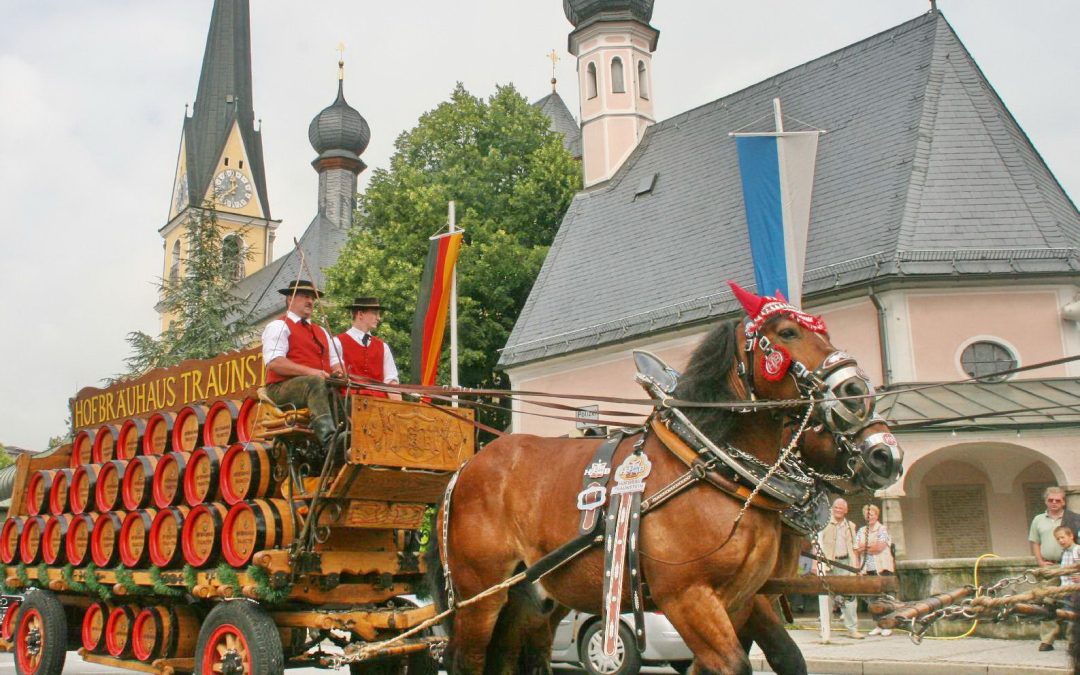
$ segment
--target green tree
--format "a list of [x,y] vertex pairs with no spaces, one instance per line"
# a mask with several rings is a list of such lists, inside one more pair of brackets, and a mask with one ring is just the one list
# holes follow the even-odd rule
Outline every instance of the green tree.
[[[409,339],[429,237],[445,225],[449,200],[457,203],[457,225],[466,232],[458,263],[459,369],[462,385],[487,388],[501,383],[495,371],[499,349],[503,347],[534,281],[564,213],[581,184],[580,167],[562,145],[562,136],[549,131],[549,120],[510,86],[501,86],[486,100],[473,96],[459,83],[447,100],[422,116],[416,127],[398,136],[389,168],[376,170],[360,199],[352,230],[336,265],[328,270],[328,290],[340,308],[356,295],[377,294],[386,310],[380,334],[392,347],[404,380],[411,371]],[[447,382],[448,350],[444,350],[439,382]],[[335,318],[347,324],[344,313]],[[487,419],[502,424],[505,419]]]
[[225,231],[218,222],[213,203],[208,201],[203,207],[194,209],[185,226],[183,238],[186,255],[181,261],[183,273],[172,274],[160,282],[162,298],[158,309],[173,316],[171,324],[157,338],[138,331],[130,333],[127,339],[132,348],[132,355],[125,360],[129,370],[127,375],[138,375],[152,368],[172,366],[187,359],[205,359],[242,346],[250,339],[250,325],[242,319],[243,299],[232,293],[237,271],[250,254],[241,246],[242,236],[225,238]]
[[0,443],[0,469],[5,468],[15,463],[15,458],[10,454],[8,452],[4,444]]

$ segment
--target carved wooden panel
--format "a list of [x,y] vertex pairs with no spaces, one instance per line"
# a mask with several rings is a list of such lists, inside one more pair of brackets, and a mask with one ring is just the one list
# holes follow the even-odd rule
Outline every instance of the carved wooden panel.
[[[475,452],[475,429],[469,422],[420,403],[359,396],[353,398],[352,425],[353,436],[349,462],[362,464],[447,471],[454,471]],[[471,420],[475,416],[471,409],[457,408],[452,414]]]
[[450,479],[451,473],[431,473],[408,471],[397,469],[382,469],[353,465],[346,465],[330,488],[330,496],[340,498],[385,500],[384,501],[434,504],[439,502]]
[[359,499],[341,502],[342,509],[334,520],[324,523],[332,527],[391,529],[418,529],[423,521],[426,504],[402,503]]

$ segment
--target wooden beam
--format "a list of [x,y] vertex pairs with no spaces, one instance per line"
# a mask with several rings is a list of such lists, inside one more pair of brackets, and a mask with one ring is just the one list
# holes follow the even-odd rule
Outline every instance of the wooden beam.
[[846,575],[818,576],[811,575],[789,578],[773,578],[768,580],[759,591],[760,594],[770,595],[777,594],[795,594],[820,595],[832,593],[842,595],[878,595],[897,592],[899,587],[896,576],[862,576]]

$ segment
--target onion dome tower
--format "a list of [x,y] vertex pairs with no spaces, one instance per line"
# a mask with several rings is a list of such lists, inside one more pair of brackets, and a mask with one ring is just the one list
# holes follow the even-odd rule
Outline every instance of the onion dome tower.
[[363,116],[346,102],[343,92],[343,77],[344,61],[339,61],[338,97],[331,105],[323,109],[310,123],[308,133],[310,143],[319,156],[311,163],[319,175],[319,214],[338,228],[345,229],[351,225],[357,187],[357,176],[367,167],[360,157],[370,141],[370,128]]
[[576,29],[569,35],[568,49],[578,60],[579,90],[581,105],[582,143],[584,183],[587,187],[610,179],[634,149],[648,126],[655,122],[651,76],[651,56],[657,45],[659,31],[650,25],[654,0],[563,0],[564,13]]

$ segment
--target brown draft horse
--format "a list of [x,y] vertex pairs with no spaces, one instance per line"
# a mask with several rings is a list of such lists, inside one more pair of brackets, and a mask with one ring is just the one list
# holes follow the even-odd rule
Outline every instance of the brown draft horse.
[[[747,508],[735,532],[728,536],[743,503],[711,487],[699,483],[643,519],[641,530],[642,567],[653,605],[665,613],[695,655],[695,673],[751,673],[751,669],[732,620],[746,612],[756,591],[773,572],[780,555],[781,523],[776,511]],[[491,443],[461,470],[451,501],[445,557],[457,599],[469,598],[497,584],[577,536],[576,498],[582,475],[599,441],[511,435]],[[802,399],[795,377],[767,378],[757,363],[768,355],[757,340],[751,353],[744,353],[744,334],[733,320],[713,331],[696,350],[676,392],[677,397],[697,401],[733,401],[746,397],[736,395],[738,363],[746,363],[754,393],[761,399]],[[785,412],[775,408],[759,407],[739,413],[724,408],[693,409],[686,414],[713,442],[730,444],[770,465],[777,460],[782,444]],[[452,673],[518,672],[516,662],[497,662],[498,646],[489,644],[508,595],[504,591],[457,610],[453,617],[449,650]],[[600,613],[603,551],[595,547],[540,580],[540,592],[559,605],[593,613]],[[813,331],[783,312],[760,324],[758,333],[811,372],[836,352],[823,333]],[[653,434],[645,434],[643,451],[653,464],[645,494],[646,498],[685,472],[687,467]],[[620,445],[612,462],[615,467],[633,450],[634,436]],[[439,540],[446,514],[441,508],[432,540]],[[628,594],[624,587],[624,608],[629,606]],[[440,572],[437,562],[428,568]]]

